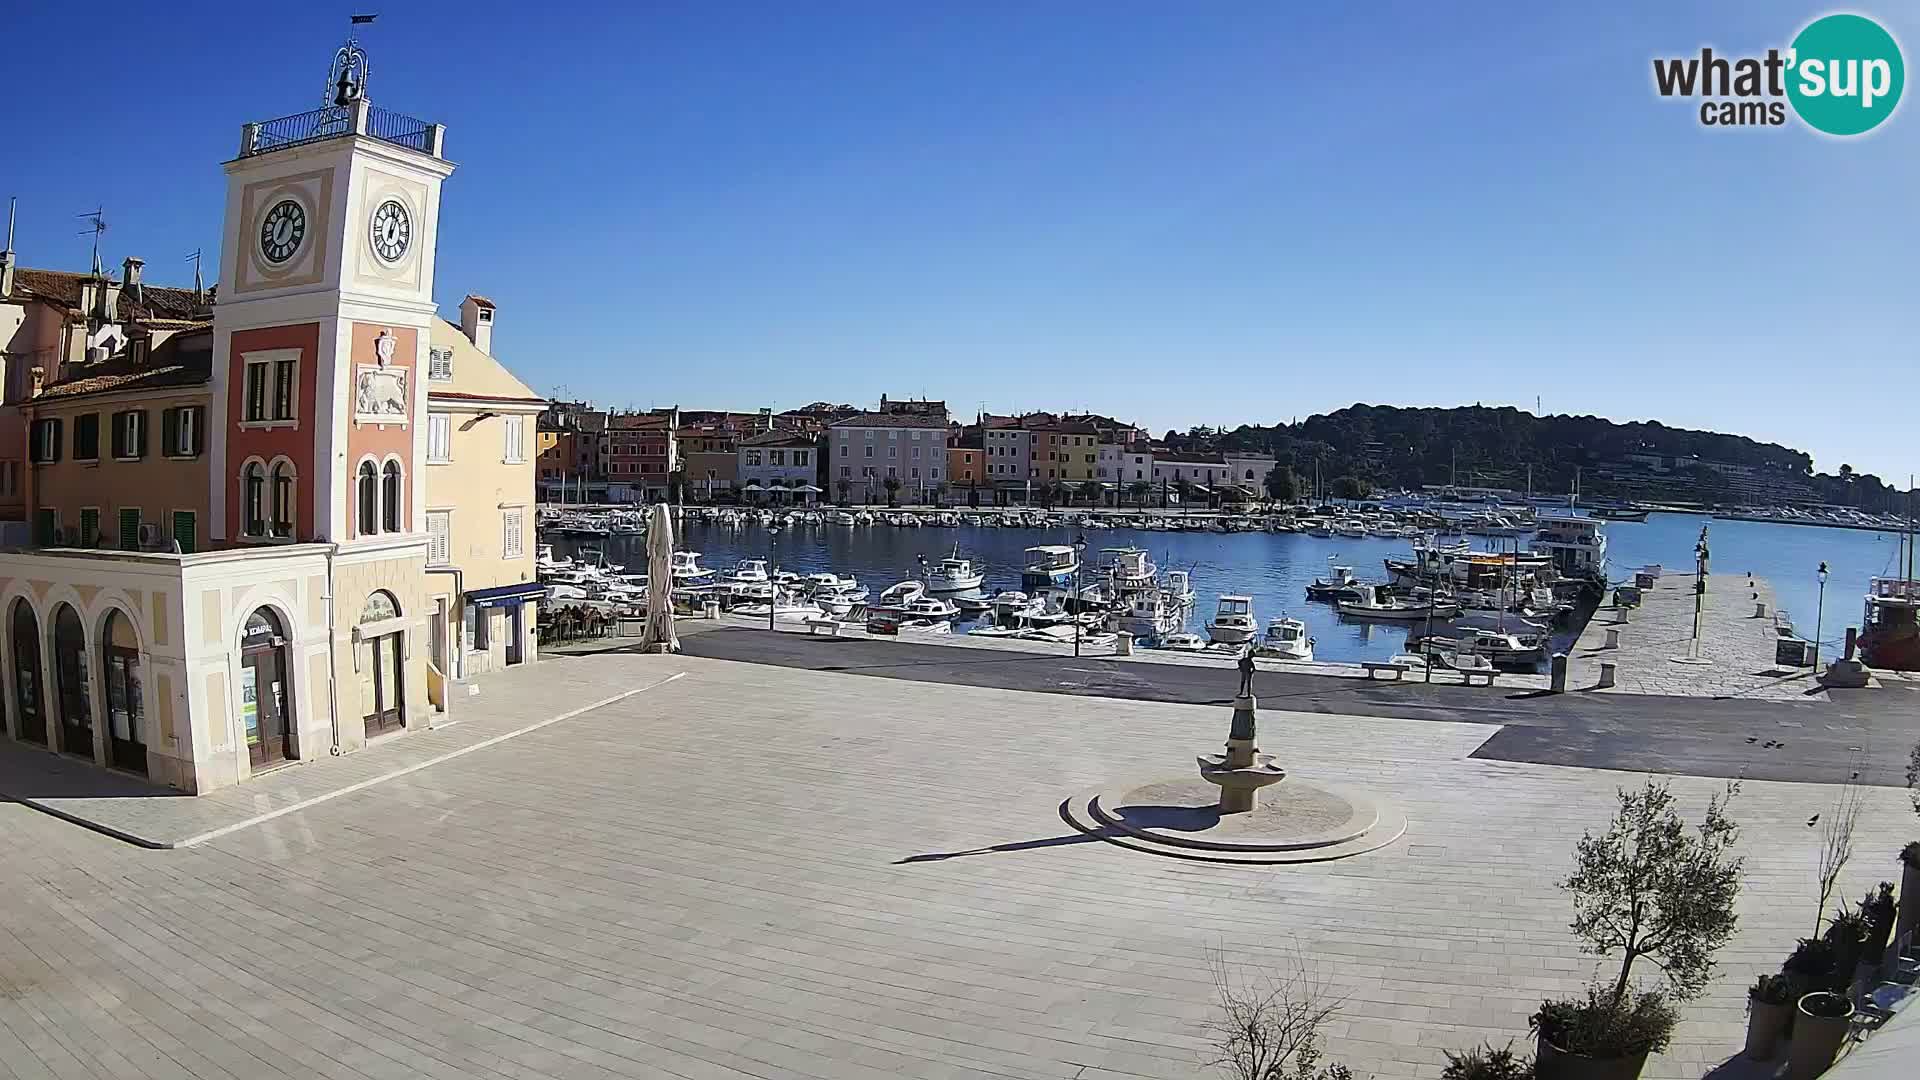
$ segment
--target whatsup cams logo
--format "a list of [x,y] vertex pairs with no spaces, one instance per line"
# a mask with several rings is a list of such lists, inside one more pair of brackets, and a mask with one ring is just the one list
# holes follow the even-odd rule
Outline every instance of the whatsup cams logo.
[[1833,136],[1853,136],[1871,131],[1893,115],[1904,88],[1904,61],[1899,46],[1890,33],[1873,20],[1856,14],[1831,14],[1814,21],[1801,30],[1786,49],[1769,48],[1764,57],[1723,57],[1704,47],[1697,56],[1653,59],[1654,84],[1661,98],[1699,99],[1698,123],[1710,127],[1783,126],[1791,113],[1813,129]]

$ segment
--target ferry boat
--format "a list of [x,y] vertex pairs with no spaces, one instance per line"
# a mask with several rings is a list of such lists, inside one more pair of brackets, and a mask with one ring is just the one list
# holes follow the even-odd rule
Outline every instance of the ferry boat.
[[1215,617],[1206,626],[1210,639],[1216,643],[1241,644],[1250,641],[1257,631],[1257,623],[1254,617],[1251,597],[1246,596],[1224,595],[1219,597]]
[[1560,577],[1583,580],[1604,588],[1606,581],[1607,539],[1597,519],[1573,515],[1543,515],[1536,520],[1537,527],[1529,550],[1549,557],[1552,567]]
[[1301,620],[1289,618],[1283,614],[1270,622],[1261,640],[1259,650],[1264,655],[1274,656],[1283,660],[1310,662],[1314,659],[1313,640],[1307,635],[1305,623]]
[[1858,640],[1861,662],[1870,668],[1904,671],[1920,670],[1920,623],[1916,617],[1920,610],[1920,580],[1909,578],[1876,578],[1872,578],[1865,603],[1862,630]]

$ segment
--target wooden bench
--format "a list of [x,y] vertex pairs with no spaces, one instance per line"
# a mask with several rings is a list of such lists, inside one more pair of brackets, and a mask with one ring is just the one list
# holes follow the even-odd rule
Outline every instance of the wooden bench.
[[1398,664],[1379,662],[1363,662],[1362,666],[1367,673],[1367,677],[1370,681],[1377,673],[1391,672],[1394,680],[1399,681],[1407,669]]
[[1490,669],[1466,670],[1460,671],[1464,684],[1473,686],[1475,678],[1484,679],[1487,686],[1491,687],[1498,673],[1497,669]]
[[812,635],[824,628],[830,636],[839,636],[842,623],[828,616],[809,616],[803,620],[808,629],[808,634]]

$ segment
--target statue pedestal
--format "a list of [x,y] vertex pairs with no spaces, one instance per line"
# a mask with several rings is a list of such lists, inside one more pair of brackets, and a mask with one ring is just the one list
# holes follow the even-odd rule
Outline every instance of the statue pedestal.
[[1257,807],[1260,789],[1285,780],[1286,772],[1270,754],[1260,753],[1256,741],[1256,699],[1250,695],[1243,695],[1235,699],[1233,720],[1224,754],[1197,756],[1201,779],[1220,787],[1219,812],[1224,815],[1250,812]]

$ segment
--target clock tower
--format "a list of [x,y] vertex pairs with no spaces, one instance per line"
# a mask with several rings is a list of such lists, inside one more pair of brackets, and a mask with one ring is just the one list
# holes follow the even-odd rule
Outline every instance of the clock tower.
[[326,587],[303,590],[306,611],[325,610],[322,622],[289,628],[293,647],[333,665],[330,679],[317,674],[308,686],[332,684],[337,717],[363,716],[366,724],[334,724],[335,746],[351,751],[373,735],[429,723],[424,637],[429,623],[424,477],[428,358],[441,184],[454,170],[443,154],[443,127],[375,106],[369,97],[367,55],[351,38],[335,55],[324,100],[313,110],[243,126],[237,156],[224,166],[228,182],[207,422],[210,478],[209,532],[216,542],[259,549],[252,573],[271,577],[275,567],[324,555]]

